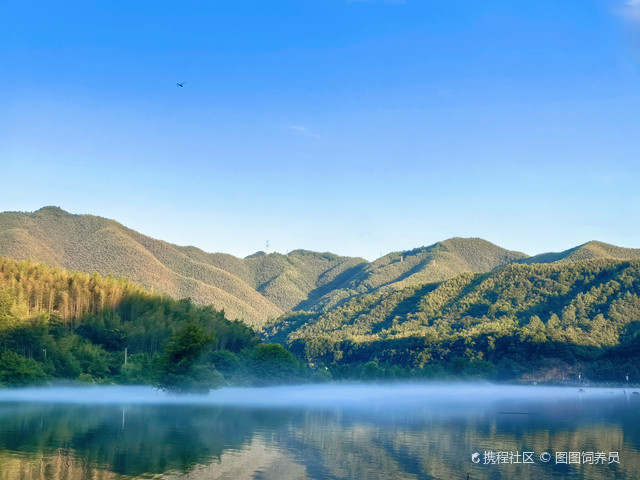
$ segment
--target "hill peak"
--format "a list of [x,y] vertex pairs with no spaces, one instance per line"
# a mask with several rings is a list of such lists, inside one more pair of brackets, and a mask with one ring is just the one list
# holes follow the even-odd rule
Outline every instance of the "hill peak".
[[521,260],[522,263],[551,263],[577,261],[586,260],[596,258],[607,258],[625,260],[640,259],[640,249],[626,248],[598,241],[593,240],[561,252],[555,252],[545,253]]
[[586,248],[602,248],[606,249],[613,248],[621,248],[623,247],[618,247],[614,245],[599,241],[595,240],[592,240],[580,245],[575,249]]
[[45,206],[33,212],[35,214],[42,214],[60,216],[69,216],[74,215],[64,210],[58,206]]
[[436,243],[436,245],[444,246],[448,248],[471,247],[484,247],[497,248],[503,250],[503,248],[489,241],[479,237],[452,237],[445,240]]
[[258,251],[245,257],[243,258],[248,259],[262,257],[266,256],[267,255],[266,252],[262,251]]

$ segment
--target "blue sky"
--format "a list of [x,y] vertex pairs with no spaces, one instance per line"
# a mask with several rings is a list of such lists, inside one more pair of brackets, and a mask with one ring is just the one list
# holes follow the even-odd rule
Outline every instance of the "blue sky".
[[266,239],[280,253],[299,248],[374,258],[384,253],[427,245],[453,236],[480,237],[527,254],[562,250],[593,239],[640,248],[640,161],[640,2],[565,0],[561,2],[497,1],[308,1],[160,2],[24,2],[0,1],[0,160],[4,180],[0,195],[0,210],[33,211],[45,205],[57,205],[73,213],[89,213],[112,218],[143,233],[175,243],[244,256],[264,248]]

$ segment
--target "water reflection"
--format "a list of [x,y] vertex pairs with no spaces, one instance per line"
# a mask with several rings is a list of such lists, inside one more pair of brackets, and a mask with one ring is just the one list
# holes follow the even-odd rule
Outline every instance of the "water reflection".
[[[212,395],[186,398],[163,397],[144,402],[146,390],[124,390],[111,399],[112,389],[93,389],[86,395],[97,395],[90,404],[83,404],[84,392],[79,390],[64,398],[44,390],[30,397],[23,392],[0,394],[0,480],[49,478],[53,480],[142,478],[235,479],[247,478],[354,479],[414,479],[445,478],[496,479],[581,478],[590,479],[635,478],[640,470],[640,396],[617,391],[564,389],[504,389],[481,387],[413,387],[313,387],[309,389],[259,389],[216,392]],[[535,464],[484,464],[484,451],[502,452],[536,451]],[[605,465],[555,464],[555,452],[607,452]],[[545,464],[537,458],[543,451],[552,453],[552,461]],[[608,464],[610,451],[619,453],[620,464]],[[478,465],[470,461],[473,452],[480,453]]]

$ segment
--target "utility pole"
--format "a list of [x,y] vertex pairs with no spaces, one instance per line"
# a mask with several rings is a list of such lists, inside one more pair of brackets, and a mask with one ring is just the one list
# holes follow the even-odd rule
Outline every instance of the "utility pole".
[[127,364],[128,350],[128,349],[129,348],[125,347],[124,358],[124,366],[128,365]]

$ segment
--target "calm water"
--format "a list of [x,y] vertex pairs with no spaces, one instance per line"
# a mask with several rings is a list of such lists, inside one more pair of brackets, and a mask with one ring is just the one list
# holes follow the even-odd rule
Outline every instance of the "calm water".
[[0,479],[123,479],[127,478],[198,479],[418,479],[529,479],[550,478],[589,479],[640,479],[640,396],[632,390],[575,388],[513,387],[478,385],[331,385],[253,389],[222,389],[205,396],[174,397],[141,387],[56,388],[0,391]]

